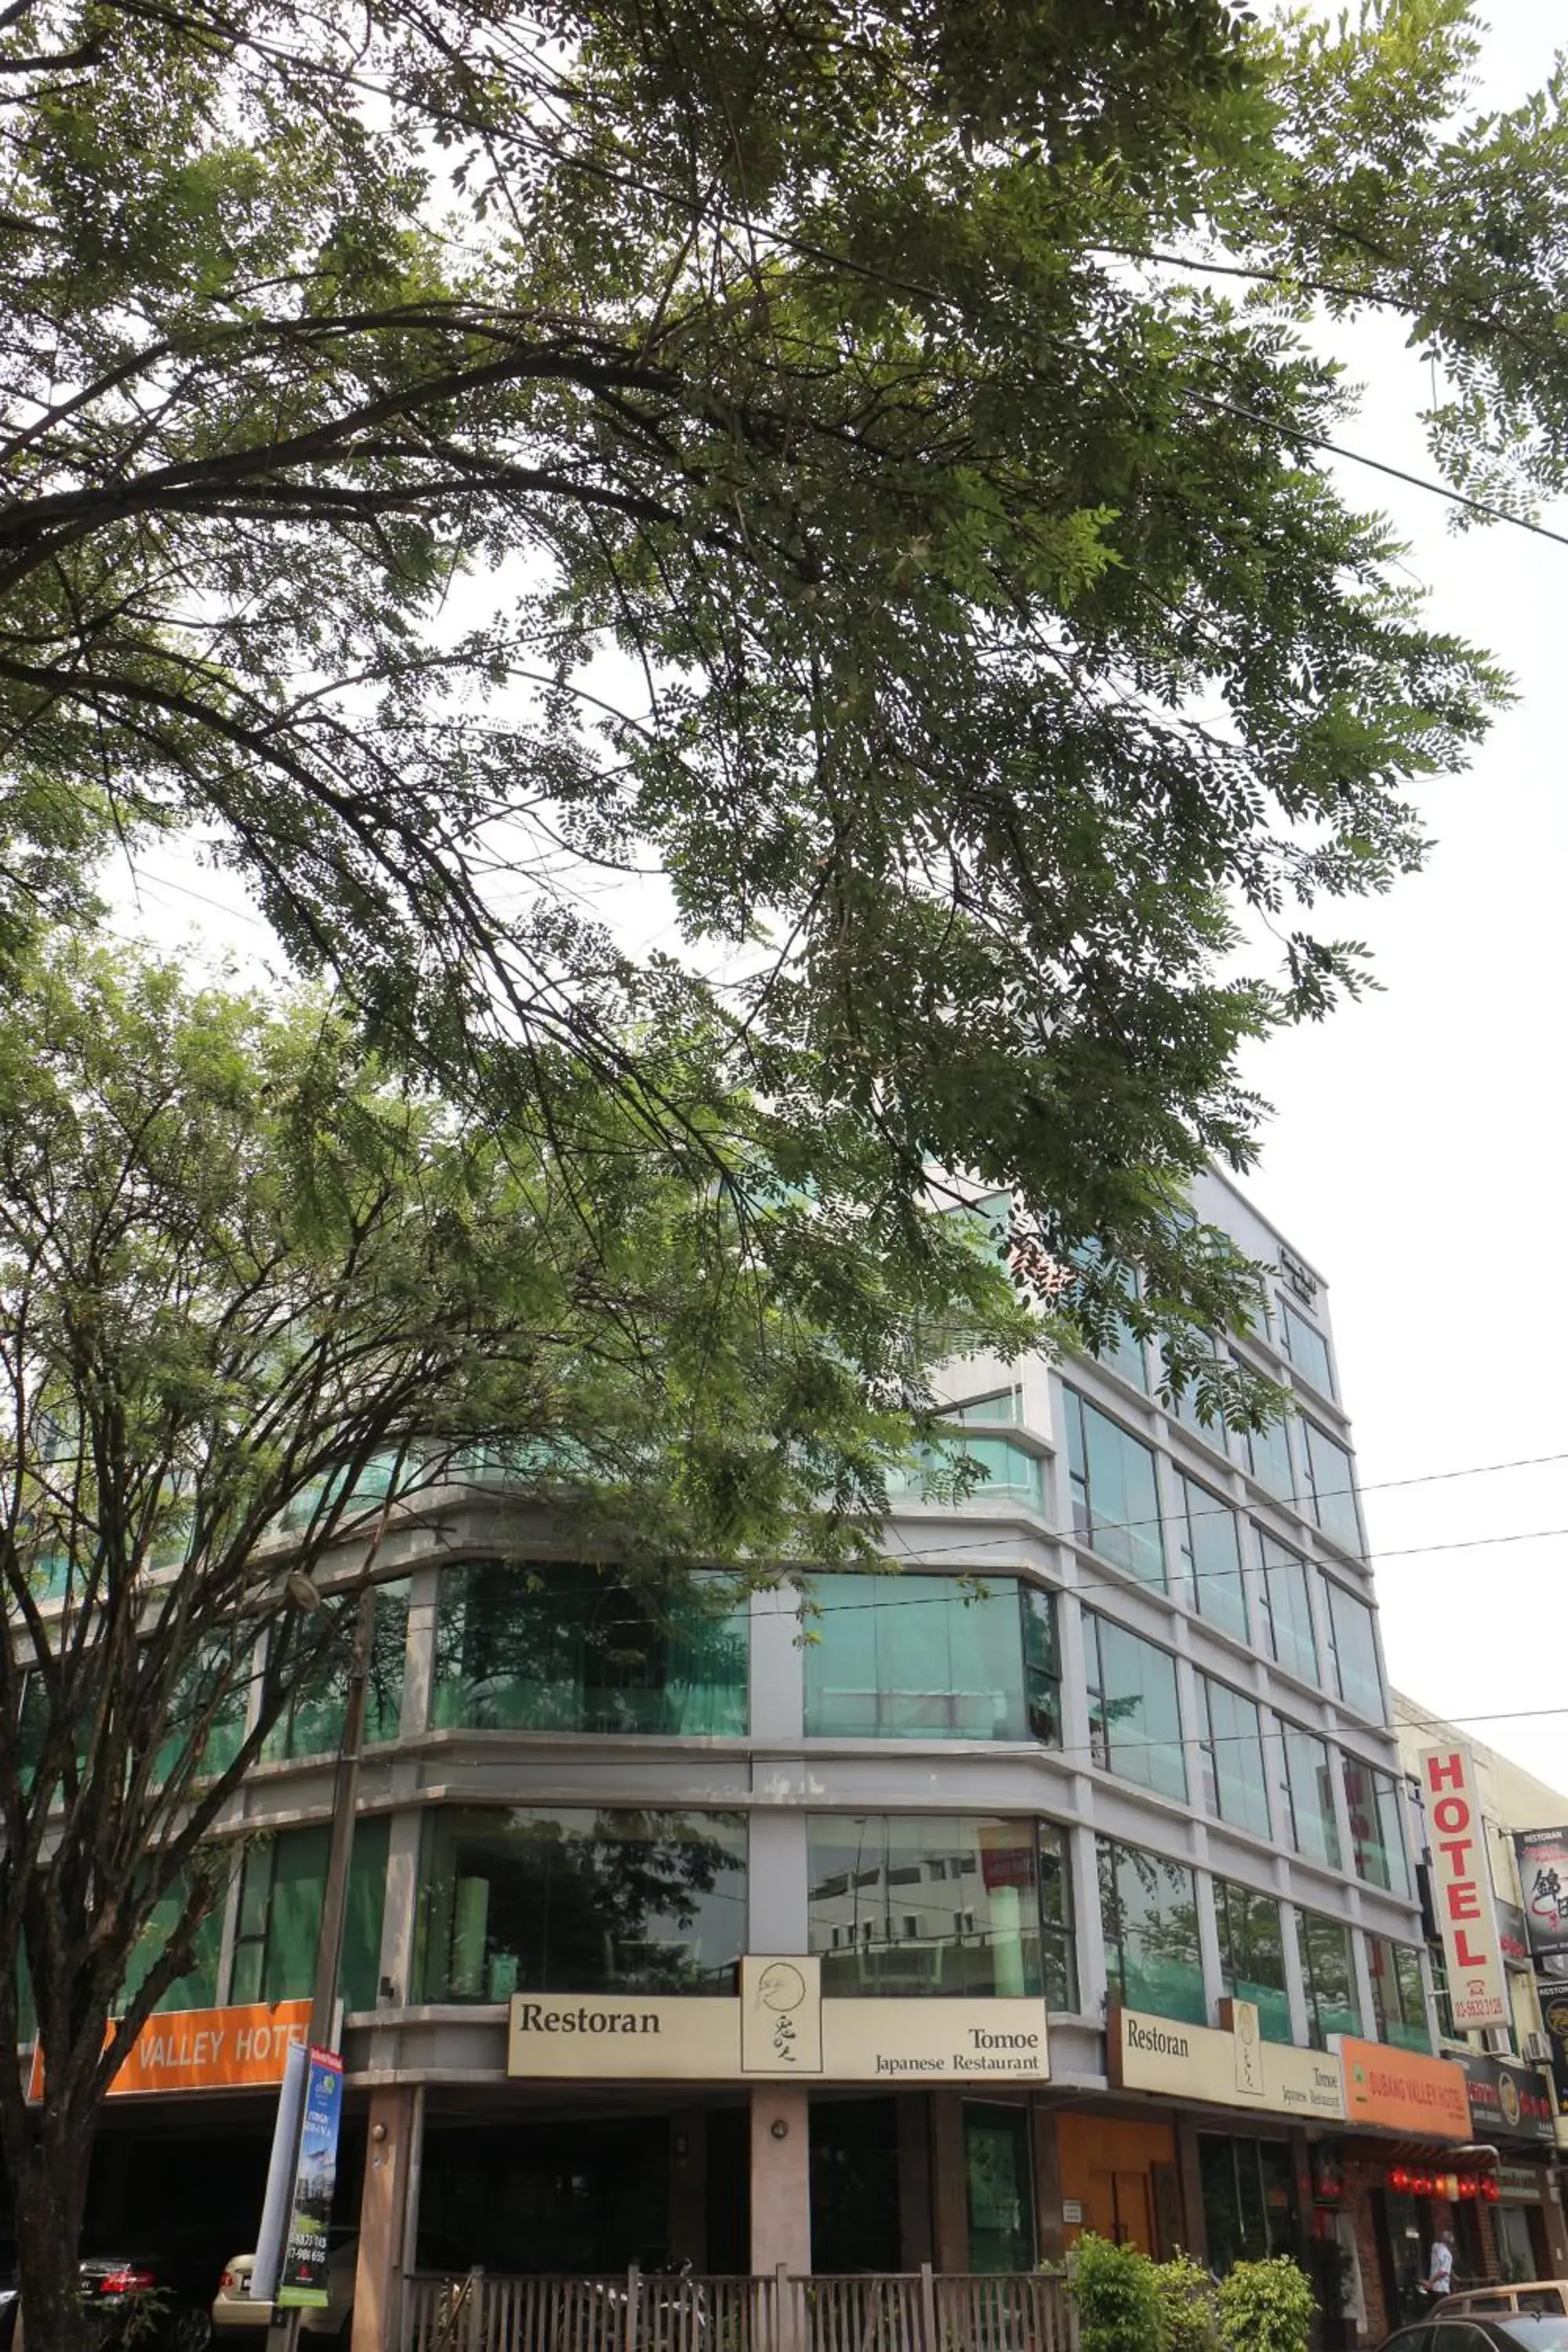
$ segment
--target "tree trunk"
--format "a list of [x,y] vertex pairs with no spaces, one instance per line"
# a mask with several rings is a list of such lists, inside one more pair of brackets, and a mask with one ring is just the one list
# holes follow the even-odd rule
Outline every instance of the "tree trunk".
[[22,2174],[12,2179],[24,2352],[85,2352],[90,2337],[79,2300],[79,2239],[92,2143],[90,2124],[75,2132],[58,2116],[47,2118]]

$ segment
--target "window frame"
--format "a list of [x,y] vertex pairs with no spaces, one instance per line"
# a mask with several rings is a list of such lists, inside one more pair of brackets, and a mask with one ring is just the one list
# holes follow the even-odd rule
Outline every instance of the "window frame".
[[[1063,1380],[1065,1449],[1064,1454],[1072,1536],[1094,1555],[1145,1589],[1170,1593],[1170,1569],[1156,1448]],[[1096,1522],[1089,1425],[1091,1415],[1124,1445],[1135,1449],[1147,1459],[1149,1486],[1153,1507],[1152,1517],[1142,1520],[1105,1518]],[[1139,1548],[1130,1541],[1126,1559],[1107,1549],[1098,1538],[1110,1533],[1135,1537],[1151,1526],[1154,1530],[1151,1546],[1157,1560],[1157,1577],[1132,1564]]]

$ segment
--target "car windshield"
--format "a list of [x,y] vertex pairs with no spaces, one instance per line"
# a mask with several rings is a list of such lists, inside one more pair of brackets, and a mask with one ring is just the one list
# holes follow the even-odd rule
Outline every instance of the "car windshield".
[[1503,2318],[1490,2319],[1489,2324],[1500,2341],[1519,2347],[1519,2352],[1558,2352],[1559,2347],[1568,2347],[1568,2318],[1560,2314],[1517,2312]]

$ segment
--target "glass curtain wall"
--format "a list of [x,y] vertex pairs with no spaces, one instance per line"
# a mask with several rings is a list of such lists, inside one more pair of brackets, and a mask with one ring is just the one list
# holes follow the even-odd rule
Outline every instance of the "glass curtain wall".
[[1227,1996],[1256,2004],[1263,2038],[1289,2043],[1292,2038],[1286,1976],[1280,1906],[1276,1898],[1216,1876],[1214,1892],[1223,1985]]
[[[312,1992],[331,1832],[324,1823],[269,1833],[250,1846],[244,1860],[228,1998],[237,2003],[306,1999]],[[340,1989],[347,2011],[372,2010],[376,2000],[389,1840],[388,1820],[374,1816],[356,1822],[349,1881]]]
[[504,1728],[574,1733],[740,1737],[748,1729],[749,1617],[726,1578],[699,1574],[669,1592],[636,1588],[610,1573],[574,1563],[485,1561],[447,1568],[442,1574],[437,1616],[432,1724],[438,1727]]
[[1200,1733],[1205,1801],[1208,1810],[1228,1823],[1267,1839],[1270,1833],[1268,1789],[1259,1708],[1251,1698],[1199,1672],[1195,1677],[1202,1719]]
[[990,1817],[871,1815],[819,1815],[808,1820],[808,1948],[821,1956],[823,1992],[836,1997],[1044,1995],[1051,2009],[1077,2009],[1077,1991],[1066,1834],[1049,1823]]
[[825,1575],[813,1578],[804,1609],[805,1734],[816,1737],[1060,1742],[1060,1673],[1053,1596],[1043,1589],[1008,1580],[987,1580],[982,1588],[960,1579],[905,1573],[900,1576]]
[[1090,1737],[1095,1760],[1105,1769],[1162,1794],[1184,1801],[1187,1787],[1174,1658],[1107,1618],[1087,1610],[1082,1612],[1089,1690]]
[[1083,1399],[1075,1390],[1063,1386],[1074,1530],[1095,1552],[1145,1582],[1164,1590],[1166,1574],[1155,1457],[1152,1448]]
[[442,1806],[426,1816],[422,1853],[417,1973],[425,2001],[502,2001],[515,1991],[667,1994],[730,1992],[745,1939],[747,1873],[745,1817],[731,1812]]
[[1110,1997],[1128,2008],[1200,2024],[1207,2022],[1194,1874],[1185,1866],[1138,1847],[1101,1838],[1097,1843],[1102,1923]]
[[1302,1909],[1296,1914],[1298,1943],[1309,2021],[1310,2040],[1314,2047],[1327,2048],[1329,2037],[1336,2033],[1359,2036],[1362,2030],[1348,1927],[1342,1923]]

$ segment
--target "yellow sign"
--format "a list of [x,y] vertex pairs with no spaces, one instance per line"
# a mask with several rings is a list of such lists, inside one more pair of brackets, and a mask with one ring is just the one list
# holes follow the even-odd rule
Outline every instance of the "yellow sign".
[[733,2078],[741,2074],[741,2003],[732,1998],[552,1994],[514,1995],[510,2000],[507,2073],[511,2076],[545,2079],[707,2080]]
[[1002,2080],[1042,2082],[1048,2079],[1047,2012],[1040,1999],[946,2000],[908,1999],[826,2000],[823,2004],[823,2074],[835,2081],[985,2082]]
[[1113,2007],[1108,2021],[1108,2075],[1114,2085],[1170,2097],[1293,2115],[1316,2120],[1342,2120],[1344,2113],[1342,2071],[1336,2056],[1261,2039],[1256,2010],[1250,2003],[1230,2003],[1231,2030],[1195,2026]]
[[822,1999],[819,1963],[814,1957],[752,1955],[742,1960],[740,1998],[558,1993],[513,1995],[509,2010],[508,2074],[520,2078],[723,2081],[803,2078],[847,2082],[1040,2082],[1048,2079],[1047,2013],[1043,1999]]

